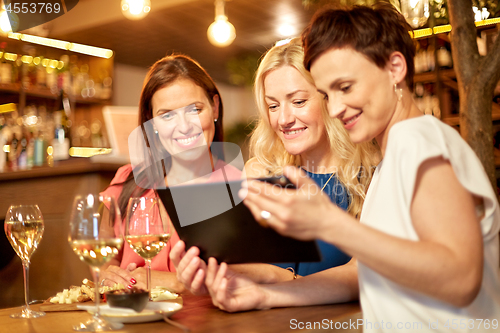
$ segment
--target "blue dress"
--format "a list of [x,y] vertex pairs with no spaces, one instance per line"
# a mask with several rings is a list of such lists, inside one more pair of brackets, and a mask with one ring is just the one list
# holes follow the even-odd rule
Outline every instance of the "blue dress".
[[[317,244],[322,256],[322,261],[318,262],[307,262],[283,263],[275,264],[276,266],[284,268],[290,267],[294,268],[296,274],[303,276],[311,274],[340,265],[346,264],[351,258],[336,247],[320,240],[316,240]],[[331,201],[341,208],[347,211],[350,201],[349,196],[346,188],[339,180],[335,174],[333,176],[322,191],[330,197]],[[315,174],[304,170],[310,178],[314,180],[321,189],[332,175],[333,174]]]

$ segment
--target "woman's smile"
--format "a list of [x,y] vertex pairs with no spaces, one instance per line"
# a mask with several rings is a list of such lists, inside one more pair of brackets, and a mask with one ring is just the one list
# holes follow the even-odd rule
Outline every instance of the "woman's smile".
[[187,149],[185,148],[190,148],[195,146],[197,145],[199,140],[201,137],[201,133],[198,133],[198,134],[175,138],[174,141],[181,147]]
[[307,129],[307,127],[303,127],[301,128],[283,129],[281,130],[283,134],[284,139],[291,140],[296,138],[302,135]]

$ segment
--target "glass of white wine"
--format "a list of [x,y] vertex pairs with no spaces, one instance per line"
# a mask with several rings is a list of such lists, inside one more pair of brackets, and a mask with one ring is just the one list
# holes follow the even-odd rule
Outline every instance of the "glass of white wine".
[[10,317],[15,318],[37,318],[45,315],[45,313],[31,310],[29,306],[29,268],[31,256],[37,248],[42,238],[44,227],[43,217],[39,208],[37,205],[13,205],[8,208],[4,225],[4,229],[8,239],[17,254],[22,260],[24,271],[25,306],[23,308],[21,313],[12,314]]
[[151,198],[142,197],[138,198],[130,198],[127,209],[125,232],[125,238],[127,242],[134,251],[145,260],[147,277],[147,290],[151,293],[151,261],[166,245],[170,237],[169,219],[161,217],[160,207],[161,201],[157,198]]
[[101,266],[112,259],[118,253],[121,248],[123,243],[121,214],[114,198],[100,195],[89,194],[84,196],[77,196],[74,200],[71,214],[69,235],[68,240],[73,250],[80,259],[91,266],[94,280],[95,300],[96,309],[91,320],[73,327],[77,331],[87,331],[92,332],[113,330],[122,328],[124,324],[118,323],[112,323],[107,321],[100,315],[99,306],[100,297],[99,288],[99,275]]

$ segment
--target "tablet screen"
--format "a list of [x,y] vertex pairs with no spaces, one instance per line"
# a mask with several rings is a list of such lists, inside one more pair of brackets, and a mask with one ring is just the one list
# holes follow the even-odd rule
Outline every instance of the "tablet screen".
[[205,260],[214,256],[219,262],[236,263],[256,263],[303,262],[320,261],[321,257],[315,242],[311,241],[305,242],[282,236],[270,228],[264,228],[254,219],[251,213],[238,196],[238,192],[241,187],[241,181],[228,181],[180,186],[164,189],[156,189],[181,239],[186,243],[186,247],[196,246],[200,248],[200,257]]

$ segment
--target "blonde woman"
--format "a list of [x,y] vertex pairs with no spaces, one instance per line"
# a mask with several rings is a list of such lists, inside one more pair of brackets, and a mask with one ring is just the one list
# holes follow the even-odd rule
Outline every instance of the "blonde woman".
[[[253,156],[245,166],[247,177],[251,178],[282,174],[283,166],[292,165],[302,168],[309,178],[313,179],[321,190],[338,206],[356,216],[360,214],[366,189],[371,178],[372,167],[375,163],[373,156],[377,149],[373,144],[354,145],[339,120],[329,117],[321,95],[317,91],[310,73],[303,67],[303,49],[299,38],[294,38],[287,44],[275,47],[269,50],[262,60],[256,74],[255,87],[255,96],[259,112],[259,121],[251,137],[250,150]],[[298,275],[308,275],[325,269],[345,264],[350,258],[330,244],[318,241],[323,258],[321,263],[295,263],[278,265],[284,268],[292,267]]]
[[[269,50],[262,60],[256,74],[255,87],[255,95],[260,115],[259,121],[251,137],[250,148],[253,157],[246,163],[245,170],[248,178],[261,177],[281,174],[284,167],[290,165],[300,167],[317,185],[313,190],[324,192],[338,206],[355,216],[359,215],[376,157],[377,147],[373,144],[353,145],[339,120],[328,117],[323,97],[317,90],[310,75],[303,66],[303,50],[299,39],[295,38],[285,45],[276,46]],[[333,267],[339,268],[345,278],[344,283],[351,285],[354,292],[343,296],[341,300],[348,300],[357,297],[357,283],[355,262],[348,263],[351,258],[330,244],[318,240],[319,247],[323,258],[321,262],[301,263],[297,262],[277,265],[257,264],[231,265],[231,271],[255,282],[264,284],[275,283],[293,279],[295,275],[283,268],[291,267],[297,276],[306,276],[327,270],[327,274],[335,274]],[[203,293],[207,291],[204,285],[205,265],[197,256],[200,250],[193,248],[184,254],[184,245],[181,241],[172,251],[171,257],[177,268],[178,278],[187,288],[196,293]]]

